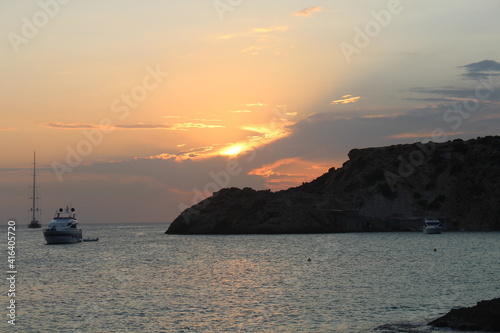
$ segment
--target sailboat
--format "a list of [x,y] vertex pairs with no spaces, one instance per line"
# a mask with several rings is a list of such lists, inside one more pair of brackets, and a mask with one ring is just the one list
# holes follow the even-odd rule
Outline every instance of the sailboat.
[[32,201],[32,207],[30,210],[32,214],[32,219],[28,226],[28,228],[34,229],[37,228],[41,228],[41,225],[39,221],[38,222],[38,217],[40,214],[39,208],[37,206],[37,202],[38,198],[36,188],[37,190],[36,181],[36,153],[34,152],[33,174],[33,183],[32,188],[33,190],[31,199]]

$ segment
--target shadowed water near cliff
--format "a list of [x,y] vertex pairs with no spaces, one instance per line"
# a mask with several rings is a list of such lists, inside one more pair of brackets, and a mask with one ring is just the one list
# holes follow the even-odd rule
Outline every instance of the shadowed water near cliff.
[[499,248],[500,233],[444,233],[440,235],[426,235],[417,232],[399,233],[325,234],[301,235],[232,235],[226,236],[164,235],[165,225],[85,225],[84,235],[100,236],[99,242],[55,246],[45,245],[41,232],[25,229],[18,232],[19,261],[18,328],[25,332],[317,332],[423,332],[440,331],[424,324],[454,307],[474,305],[478,300],[495,298],[500,292],[498,282],[500,253]]

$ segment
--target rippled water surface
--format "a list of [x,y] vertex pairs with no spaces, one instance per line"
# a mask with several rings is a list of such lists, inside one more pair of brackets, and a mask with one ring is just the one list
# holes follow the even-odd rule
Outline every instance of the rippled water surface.
[[[474,305],[477,301],[500,296],[500,232],[444,233],[440,235],[425,235],[419,232],[338,234],[196,236],[164,235],[167,225],[153,224],[119,225],[90,225],[82,225],[85,237],[101,237],[98,242],[63,245],[46,245],[40,230],[29,230],[18,226],[17,325],[14,329],[6,324],[5,313],[0,324],[0,331],[39,332],[382,332],[441,332],[424,324],[453,307]],[[1,298],[3,304],[7,304],[5,283]],[[4,245],[7,231],[5,226],[0,236]]]

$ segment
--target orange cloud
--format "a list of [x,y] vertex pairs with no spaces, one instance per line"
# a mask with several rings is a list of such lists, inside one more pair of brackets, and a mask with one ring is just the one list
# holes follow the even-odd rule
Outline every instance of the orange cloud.
[[251,30],[246,32],[230,34],[222,35],[218,36],[217,39],[222,40],[228,40],[240,37],[262,36],[262,34],[265,34],[273,32],[283,32],[288,31],[288,26],[273,26],[275,27],[270,27],[254,28]]
[[288,26],[274,26],[272,27],[263,27],[255,28],[242,32],[231,34],[222,35],[217,37],[218,40],[223,40],[227,41],[235,39],[246,39],[248,46],[240,50],[240,52],[255,56],[259,56],[264,50],[270,54],[279,55],[286,54],[291,47],[289,41],[284,40],[283,37],[277,36],[276,33],[288,31]]
[[265,49],[269,48],[267,47],[261,46],[257,46],[253,45],[241,50],[240,52],[245,53],[247,53],[251,55],[259,55],[259,51]]
[[361,97],[359,96],[354,97],[351,95],[345,95],[341,97],[343,98],[341,99],[332,101],[330,104],[332,105],[345,104],[354,103],[358,101]]
[[44,124],[48,127],[56,128],[69,129],[82,129],[95,128],[98,126],[93,124],[77,123],[64,123],[52,122],[48,122]]
[[171,126],[175,129],[184,130],[188,128],[225,128],[225,126],[221,125],[214,125],[199,123],[193,123],[189,122],[191,123],[184,123],[174,124]]
[[301,183],[309,181],[324,173],[329,168],[320,166],[311,162],[302,160],[299,158],[286,158],[253,170],[248,174],[260,176],[264,178],[268,188],[275,190],[280,190],[300,185]]
[[315,6],[313,7],[308,7],[300,11],[294,13],[295,16],[307,17],[311,17],[312,16],[314,12],[321,12],[323,11],[322,7],[319,7]]
[[299,158],[288,158],[286,159],[279,160],[273,163],[265,165],[260,168],[255,169],[249,172],[250,175],[256,175],[264,177],[269,177],[275,175],[280,175],[280,173],[274,170],[284,165],[294,163],[299,161]]
[[254,28],[252,31],[255,33],[265,33],[277,31],[283,32],[288,30],[288,27],[286,26],[274,26],[276,27],[258,28]]
[[207,122],[222,122],[222,120],[220,119],[208,119],[198,118],[193,120],[196,120],[194,121]]
[[179,160],[179,156],[174,154],[164,153],[160,154],[146,157],[136,157],[134,158],[138,160],[141,159],[158,159],[171,160],[169,159],[175,160]]
[[94,128],[104,130],[139,130],[137,129],[146,130],[150,129],[157,130],[155,129],[168,130],[178,130],[185,131],[190,128],[226,128],[222,125],[215,125],[200,123],[194,123],[190,122],[186,123],[166,124],[143,124],[145,123],[131,124],[101,125],[81,123],[63,123],[47,122],[45,125],[52,128],[69,129],[92,129]]
[[114,125],[113,127],[117,129],[133,130],[140,129],[164,129],[173,130],[172,126],[167,124],[144,124],[141,123],[137,124],[130,124]]
[[154,159],[173,160],[178,162],[189,159],[198,159],[210,157],[216,155],[214,152],[215,146],[203,146],[201,147],[197,147],[175,153],[174,154],[168,153],[163,153],[155,155],[144,157],[135,157],[135,159]]

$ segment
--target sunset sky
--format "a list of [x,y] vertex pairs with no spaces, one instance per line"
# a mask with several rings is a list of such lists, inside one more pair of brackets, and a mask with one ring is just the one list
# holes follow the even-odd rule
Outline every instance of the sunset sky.
[[37,157],[43,225],[49,222],[55,209],[71,204],[77,208],[80,223],[170,222],[185,208],[224,186],[279,190],[302,184],[345,162],[350,149],[431,140],[436,141],[499,134],[500,121],[500,2],[496,0],[424,0],[296,1],[231,0],[105,0],[0,1],[0,187],[0,220],[14,218],[27,225],[33,150]]

